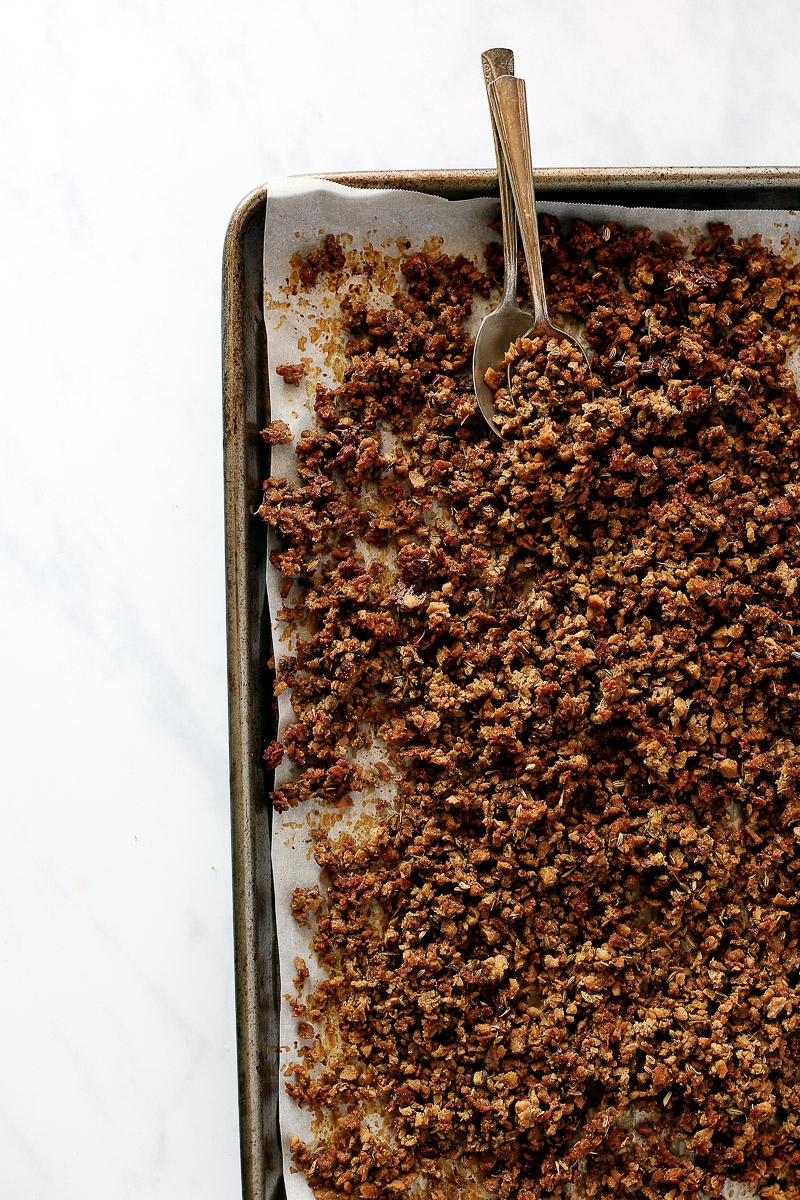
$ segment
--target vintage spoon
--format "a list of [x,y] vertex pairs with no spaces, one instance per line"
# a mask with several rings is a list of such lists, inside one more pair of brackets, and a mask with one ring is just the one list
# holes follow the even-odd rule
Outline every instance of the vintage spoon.
[[[505,74],[487,84],[490,104],[510,183],[526,261],[534,310],[532,324],[522,335],[531,338],[539,336],[569,343],[577,348],[588,366],[588,358],[579,340],[551,322],[548,315],[536,216],[535,192],[532,174],[529,125],[524,81]],[[508,324],[503,352],[494,365],[499,365],[506,350],[520,335],[515,325]],[[511,386],[511,367],[509,367],[509,390]]]
[[[530,313],[521,309],[517,301],[517,228],[512,194],[497,129],[492,117],[493,134],[496,153],[501,210],[504,259],[504,284],[502,297],[498,307],[484,318],[477,333],[473,354],[473,386],[479,408],[492,431],[502,438],[492,391],[485,380],[486,369],[499,367],[510,344],[530,329],[535,319]],[[490,84],[500,76],[513,76],[514,68],[513,51],[502,48],[496,48],[484,52],[481,57],[487,92]]]

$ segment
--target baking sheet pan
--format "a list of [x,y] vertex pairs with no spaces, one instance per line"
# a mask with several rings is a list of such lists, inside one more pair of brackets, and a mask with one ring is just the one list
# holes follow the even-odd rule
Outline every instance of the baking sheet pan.
[[[225,489],[226,570],[235,965],[242,1176],[244,1200],[270,1200],[283,1194],[281,1157],[277,1123],[279,982],[269,854],[271,815],[267,794],[271,781],[261,762],[262,747],[274,735],[271,698],[270,633],[265,601],[266,528],[250,515],[260,502],[260,484],[269,474],[269,450],[258,434],[270,420],[266,343],[262,312],[262,258],[267,187],[263,186],[246,197],[234,211],[226,237],[223,264],[223,421]],[[641,168],[535,171],[538,198],[698,208],[800,208],[800,169],[762,168]],[[497,193],[497,174],[487,171],[413,171],[325,175],[330,179],[353,186],[402,188],[458,198]]]

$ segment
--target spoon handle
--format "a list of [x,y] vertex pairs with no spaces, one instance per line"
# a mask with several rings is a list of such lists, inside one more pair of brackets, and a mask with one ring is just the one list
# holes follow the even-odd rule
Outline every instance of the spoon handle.
[[[492,129],[496,155],[500,198],[504,261],[504,282],[502,304],[516,304],[517,280],[517,227],[513,199],[501,144],[494,115],[492,113]],[[488,94],[489,85],[499,76],[514,76],[514,52],[505,48],[493,48],[480,55]]]
[[535,193],[532,173],[529,126],[524,81],[506,74],[486,85],[511,184],[531,288],[535,325],[548,319],[536,214]]

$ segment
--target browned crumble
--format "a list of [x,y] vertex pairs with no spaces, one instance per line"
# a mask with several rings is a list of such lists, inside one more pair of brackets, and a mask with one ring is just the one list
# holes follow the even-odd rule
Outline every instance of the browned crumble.
[[309,288],[315,286],[320,274],[332,271],[339,271],[344,267],[345,261],[344,252],[334,235],[326,235],[320,248],[314,248],[302,262],[300,268],[300,280],[302,285]]
[[[488,277],[464,259],[410,254],[391,309],[375,309],[352,293],[342,298],[350,361],[339,388],[316,388],[317,427],[297,444],[299,484],[269,478],[260,512],[281,539],[271,561],[296,587],[283,618],[312,620],[314,632],[277,666],[297,713],[281,744],[299,772],[272,797],[280,810],[311,798],[339,807],[372,781],[349,757],[369,725],[383,736],[400,795],[362,839],[315,834],[324,889],[297,889],[291,910],[315,931],[314,950],[329,976],[294,1006],[301,1045],[287,1087],[299,1103],[328,1118],[313,1145],[294,1139],[293,1154],[319,1200],[398,1198],[418,1179],[431,1199],[450,1200],[472,1176],[493,1196],[719,1198],[725,1177],[757,1184],[762,1200],[799,1197],[800,1036],[798,859],[800,751],[800,438],[797,391],[786,362],[800,324],[799,268],[714,224],[690,256],[674,237],[542,218],[542,249],[552,314],[578,318],[595,353],[591,371],[557,347],[518,344],[512,395],[495,381],[518,438],[501,445],[476,413],[464,316],[503,268],[496,245],[487,253]],[[355,540],[396,551],[396,569],[366,564]],[[382,1135],[366,1124],[373,1111],[386,1117]]]
[[[268,444],[273,445],[288,443],[293,440],[293,436],[287,423],[281,420],[272,421],[263,431],[261,435]],[[279,373],[282,368],[278,368]]]
[[[538,422],[539,417],[546,417],[569,396],[572,409],[583,408],[596,384],[579,349],[569,342],[552,338],[548,341],[537,335],[533,340],[521,338],[509,348],[499,369],[489,368],[484,378],[495,394],[495,406],[499,417],[498,428],[502,434],[528,437],[538,435],[539,441],[550,436],[551,424]],[[509,391],[507,371],[512,370],[512,385]]]
[[310,972],[303,958],[298,956],[294,959],[295,967],[297,973],[293,981],[295,989],[298,993],[302,991],[305,985],[305,981],[309,978]]
[[298,387],[305,373],[306,368],[302,362],[298,364],[283,364],[276,367],[276,373],[283,378],[286,383],[293,386]]

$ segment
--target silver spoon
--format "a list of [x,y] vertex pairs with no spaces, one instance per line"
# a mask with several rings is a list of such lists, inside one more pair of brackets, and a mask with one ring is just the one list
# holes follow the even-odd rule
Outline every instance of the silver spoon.
[[[513,199],[497,129],[493,118],[492,123],[497,162],[501,209],[504,261],[504,282],[502,298],[498,307],[484,318],[479,328],[473,351],[473,385],[479,408],[492,431],[502,438],[506,437],[500,430],[493,392],[485,380],[486,369],[499,367],[510,344],[531,328],[534,318],[530,313],[521,309],[517,301],[517,230]],[[514,68],[513,51],[496,47],[483,53],[481,59],[488,93],[489,85],[500,76],[513,76]]]
[[[579,340],[551,322],[548,313],[537,225],[534,182],[532,174],[529,125],[524,81],[509,75],[502,75],[487,84],[490,105],[510,182],[527,266],[534,311],[531,326],[521,335],[510,321],[505,331],[505,343],[502,355],[492,365],[498,366],[506,351],[519,336],[530,338],[538,337],[568,343],[577,349],[588,367],[588,357]],[[488,422],[500,433],[495,422],[502,420],[494,411],[494,418]],[[510,391],[513,363],[508,370]]]

